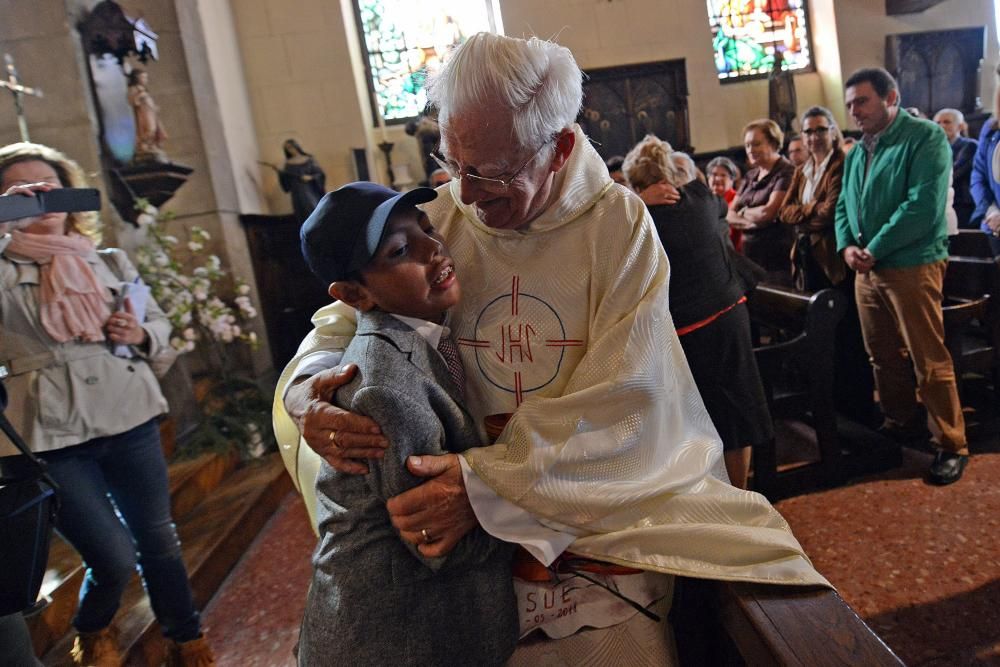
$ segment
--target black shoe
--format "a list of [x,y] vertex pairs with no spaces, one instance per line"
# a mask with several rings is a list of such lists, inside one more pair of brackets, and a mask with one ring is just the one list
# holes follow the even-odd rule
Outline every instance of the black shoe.
[[936,454],[935,458],[929,470],[928,481],[933,484],[940,485],[946,485],[951,484],[959,480],[962,476],[969,459],[969,455],[962,455],[939,450]]

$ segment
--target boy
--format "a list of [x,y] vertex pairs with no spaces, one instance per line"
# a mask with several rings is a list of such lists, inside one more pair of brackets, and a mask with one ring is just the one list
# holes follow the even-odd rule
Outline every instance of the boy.
[[[385,508],[387,499],[421,482],[405,469],[407,455],[459,452],[482,443],[473,421],[461,403],[461,372],[457,354],[438,353],[439,341],[450,343],[444,317],[461,296],[454,266],[442,239],[416,205],[436,198],[434,190],[421,188],[402,194],[372,183],[352,183],[326,195],[301,228],[302,251],[312,271],[329,286],[329,294],[359,310],[357,332],[342,361],[359,366],[355,380],[336,391],[335,405],[374,418],[392,445],[384,458],[370,461],[368,475],[343,475],[323,462],[317,481],[320,540],[313,559],[314,569],[299,640],[299,665],[501,665],[512,653],[519,633],[510,569],[511,547],[476,528],[446,558],[428,559],[400,539]],[[459,365],[450,368],[446,356]]]

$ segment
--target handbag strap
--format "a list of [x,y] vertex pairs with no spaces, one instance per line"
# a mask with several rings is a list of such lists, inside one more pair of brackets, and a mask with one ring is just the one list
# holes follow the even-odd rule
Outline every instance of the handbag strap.
[[43,473],[46,469],[46,463],[29,450],[27,445],[11,424],[4,414],[0,411],[0,428],[17,449],[18,449]]

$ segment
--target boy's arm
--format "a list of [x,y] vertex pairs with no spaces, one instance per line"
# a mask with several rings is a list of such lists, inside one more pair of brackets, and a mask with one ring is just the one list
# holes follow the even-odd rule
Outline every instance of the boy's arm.
[[[383,502],[424,482],[422,478],[412,475],[406,467],[407,457],[417,455],[437,455],[449,453],[445,446],[445,434],[440,419],[428,403],[386,387],[375,386],[363,388],[356,393],[351,404],[351,411],[371,417],[380,427],[390,443],[384,459],[369,462],[370,472],[365,478],[373,493]],[[431,558],[421,555],[416,546],[404,542],[412,554],[432,570],[466,566],[482,562],[493,555],[498,549],[507,548],[504,543],[493,538],[478,527],[468,533],[446,557]],[[452,449],[460,449],[481,444],[477,441],[452,443]]]

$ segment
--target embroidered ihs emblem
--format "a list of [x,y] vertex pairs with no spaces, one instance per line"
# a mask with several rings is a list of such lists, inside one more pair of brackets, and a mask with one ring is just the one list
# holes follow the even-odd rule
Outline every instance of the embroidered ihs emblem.
[[540,297],[521,291],[519,275],[512,276],[510,290],[488,302],[479,312],[474,325],[474,337],[457,337],[459,347],[472,348],[475,360],[474,366],[466,363],[466,370],[480,373],[487,382],[501,390],[512,393],[518,406],[529,393],[539,390],[553,382],[558,376],[568,347],[584,347],[584,339],[569,338],[562,318],[554,307]]

